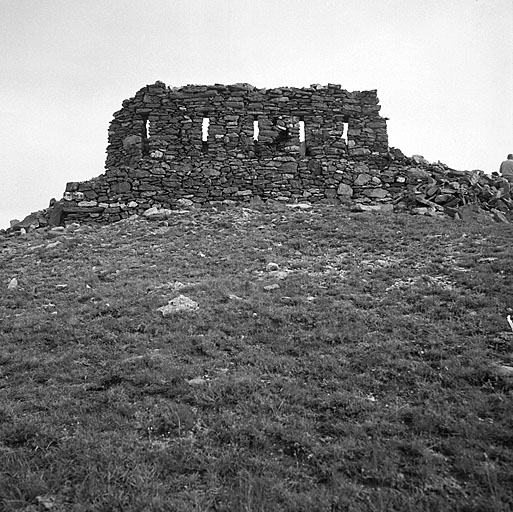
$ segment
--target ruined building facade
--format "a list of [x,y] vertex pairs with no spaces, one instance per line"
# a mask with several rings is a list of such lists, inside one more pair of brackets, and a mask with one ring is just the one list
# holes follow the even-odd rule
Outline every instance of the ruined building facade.
[[400,167],[389,152],[385,117],[381,117],[376,90],[349,92],[337,85],[259,89],[246,84],[201,86],[191,85],[180,88],[170,88],[160,81],[140,89],[133,98],[125,100],[110,124],[105,174],[88,181],[67,184],[64,200],[66,211],[72,216],[112,221],[153,207],[174,207],[181,198],[202,204],[228,200],[240,201],[258,197],[264,200],[295,201],[338,201],[350,199],[363,203],[388,203],[406,180],[397,174]]

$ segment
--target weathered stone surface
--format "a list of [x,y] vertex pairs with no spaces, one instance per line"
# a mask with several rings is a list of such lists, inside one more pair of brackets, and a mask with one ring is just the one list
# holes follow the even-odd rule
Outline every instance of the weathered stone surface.
[[188,384],[192,386],[203,386],[208,384],[208,382],[206,379],[199,377],[197,377],[186,381]]
[[342,183],[338,186],[337,193],[339,196],[343,196],[345,198],[351,198],[353,195],[353,188],[346,184]]
[[135,145],[137,145],[141,143],[141,136],[132,134],[133,135],[129,135],[122,140],[123,149],[127,150],[128,149]]
[[415,167],[411,167],[413,168],[408,169],[407,173],[410,178],[412,178],[422,180],[426,180],[430,178],[430,173],[426,170],[421,168]]
[[285,162],[280,168],[281,171],[286,173],[290,173],[292,174],[296,173],[298,165],[296,162]]
[[114,183],[111,188],[113,193],[116,194],[128,192],[131,190],[131,186],[129,182],[125,181],[121,181]]
[[371,181],[373,177],[368,174],[364,173],[361,174],[360,173],[354,182],[354,186],[361,186],[365,185]]
[[13,225],[11,223],[11,229],[18,231],[23,229],[26,231],[30,231],[46,224],[47,223],[43,211],[34,212],[26,216],[22,221],[17,223]]
[[392,204],[382,204],[374,205],[358,204],[353,207],[352,211],[369,212],[374,212],[391,213],[395,210]]
[[181,312],[187,312],[196,311],[199,307],[198,303],[188,297],[183,295],[179,295],[179,296],[169,301],[168,304],[157,309],[165,317]]
[[472,220],[481,223],[486,223],[490,222],[494,219],[491,214],[482,210],[478,205],[474,204],[470,204],[462,207],[458,209],[458,213],[463,220],[468,221]]
[[143,214],[143,216],[151,220],[163,220],[173,214],[172,210],[163,208],[154,207],[147,209]]
[[369,198],[382,199],[390,195],[389,192],[381,188],[374,188],[372,189],[367,189],[363,191],[363,194]]
[[63,225],[64,221],[64,207],[61,201],[56,201],[50,209],[49,218],[48,222],[50,227],[59,226]]

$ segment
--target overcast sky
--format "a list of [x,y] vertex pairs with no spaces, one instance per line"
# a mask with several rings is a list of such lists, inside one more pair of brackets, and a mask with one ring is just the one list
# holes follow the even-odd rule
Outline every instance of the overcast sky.
[[513,147],[513,0],[0,0],[0,227],[7,227],[9,220],[46,207],[51,197],[61,198],[67,181],[85,180],[103,173],[108,123],[123,101],[142,87],[160,80],[171,86],[245,82],[261,87],[338,83],[348,90],[378,89],[382,115],[388,117],[389,143],[409,156],[419,153],[431,161],[439,160],[456,169],[495,171]]

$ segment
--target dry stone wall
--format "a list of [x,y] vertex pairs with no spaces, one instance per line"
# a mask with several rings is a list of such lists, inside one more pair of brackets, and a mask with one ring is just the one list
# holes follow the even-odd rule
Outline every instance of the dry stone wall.
[[[264,200],[296,201],[302,199],[313,201],[345,199],[359,193],[357,188],[370,185],[354,183],[363,170],[375,175],[388,168],[389,154],[386,120],[378,114],[380,109],[376,91],[349,92],[336,85],[289,88],[259,89],[247,84],[200,86],[192,85],[180,88],[169,88],[160,81],[142,88],[133,98],[125,100],[110,124],[105,174],[86,182],[68,183],[64,199],[67,216],[96,218],[100,220],[117,220],[133,212],[139,213],[152,206],[172,207],[181,199],[202,203],[227,200],[242,201],[257,196]],[[387,191],[378,190],[381,180],[374,180],[362,198],[381,200],[390,195]],[[208,119],[208,131],[204,126]]]

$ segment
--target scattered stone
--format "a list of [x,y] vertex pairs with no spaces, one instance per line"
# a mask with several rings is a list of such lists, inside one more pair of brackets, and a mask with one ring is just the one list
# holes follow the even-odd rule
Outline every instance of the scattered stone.
[[363,195],[364,195],[370,198],[381,199],[382,199],[390,195],[389,192],[384,189],[380,188],[370,188],[372,189],[367,189],[363,190]]
[[9,283],[7,288],[10,290],[13,290],[17,288],[18,286],[18,282],[16,278],[12,278]]
[[36,496],[36,500],[39,506],[43,508],[45,510],[51,510],[55,508],[59,505],[59,503],[56,497],[49,495],[46,495],[42,496]]
[[280,288],[280,286],[279,285],[275,283],[275,284],[265,286],[262,288],[266,291],[272,291]]
[[298,203],[294,204],[288,204],[287,206],[291,208],[297,208],[303,210],[311,209],[312,207],[312,205],[308,203]]
[[502,377],[509,378],[513,378],[513,366],[503,365],[498,365],[494,367],[494,371],[497,376]]
[[426,159],[421,155],[413,155],[412,158],[416,164],[429,165],[429,161]]
[[150,220],[163,220],[169,217],[172,213],[173,212],[169,209],[155,207],[151,207],[143,213],[143,217],[144,217]]
[[408,169],[407,173],[409,177],[414,179],[421,180],[425,180],[427,181],[431,176],[429,172],[425,169],[414,167],[412,168]]
[[47,223],[43,210],[37,212],[33,212],[24,218],[22,221],[13,225],[11,220],[11,230],[18,231],[25,229],[26,231],[30,231],[46,225]]
[[493,217],[495,221],[505,223],[510,223],[509,221],[506,217],[504,213],[496,210],[494,211],[493,212]]
[[192,386],[203,386],[208,384],[208,381],[203,378],[199,377],[197,377],[186,381],[188,384]]
[[191,286],[191,284],[186,284],[179,281],[173,281],[175,282],[170,282],[162,284],[156,287],[156,289],[165,289],[174,291],[178,291],[189,286]]
[[394,206],[391,204],[384,203],[386,204],[369,205],[365,204],[357,204],[350,210],[356,212],[375,212],[390,213],[394,211]]
[[280,267],[279,266],[278,264],[273,262],[269,262],[266,266],[266,270],[269,272],[278,271]]
[[458,209],[458,213],[464,221],[469,221],[471,220],[482,223],[489,223],[494,219],[490,213],[486,212],[476,204],[470,204],[462,207]]
[[272,276],[277,279],[282,280],[287,278],[292,271],[287,269],[283,270],[274,271],[272,272]]
[[57,241],[47,244],[45,248],[48,249],[52,249],[57,247],[62,244],[62,242],[58,240]]
[[183,295],[179,295],[179,296],[169,301],[168,304],[157,309],[157,311],[160,311],[164,317],[166,317],[179,312],[188,312],[195,311],[199,309],[198,303],[188,297]]

